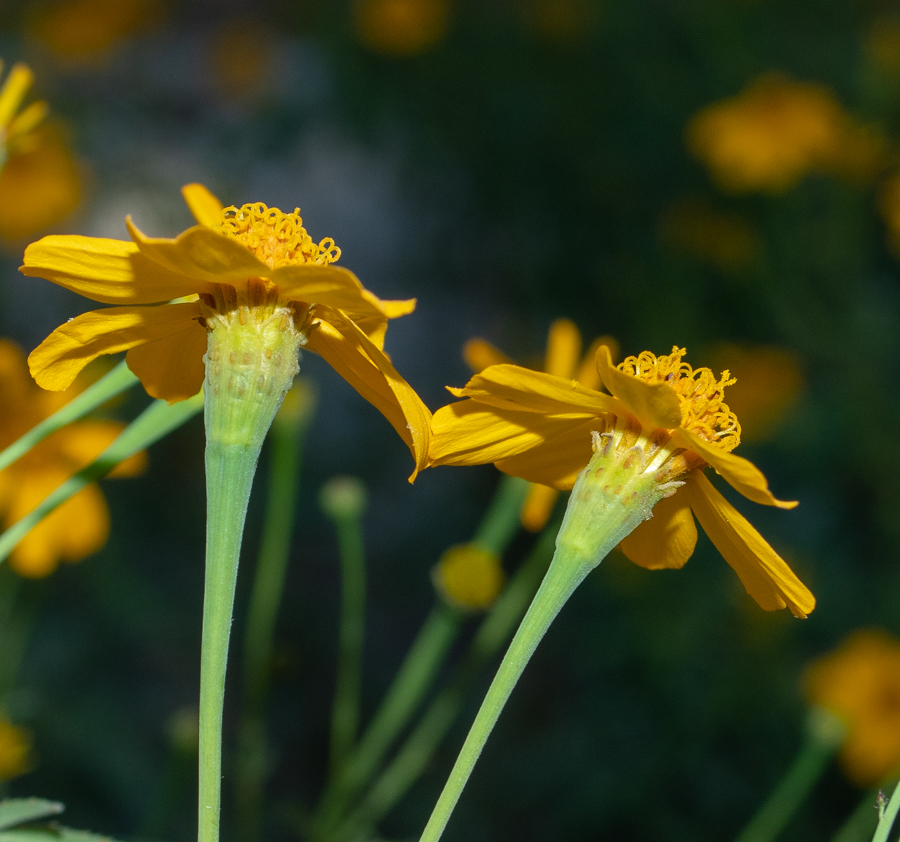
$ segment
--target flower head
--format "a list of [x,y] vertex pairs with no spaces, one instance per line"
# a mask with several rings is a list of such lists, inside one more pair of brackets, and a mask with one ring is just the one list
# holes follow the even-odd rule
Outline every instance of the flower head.
[[464,611],[482,611],[488,609],[494,602],[502,589],[505,578],[500,558],[494,553],[474,543],[450,547],[441,557],[433,572],[433,581],[439,593],[452,606]]
[[[416,301],[383,301],[364,288],[354,274],[333,264],[340,252],[329,238],[315,244],[304,228],[298,210],[287,214],[259,203],[226,208],[202,185],[189,185],[182,191],[199,224],[173,239],[148,238],[128,218],[129,241],[73,236],[48,236],[26,248],[22,273],[44,278],[100,302],[121,305],[85,313],[56,329],[28,358],[33,377],[44,389],[65,390],[87,363],[101,355],[127,351],[127,363],[152,396],[174,402],[197,394],[203,382],[207,334],[216,324],[252,322],[298,332],[300,344],[321,356],[368,401],[382,412],[412,451],[418,468],[425,464],[431,414],[382,351],[388,320],[412,312]],[[215,364],[220,350],[210,345],[208,357]]]
[[[94,460],[121,432],[123,425],[114,421],[90,420],[70,424],[48,437],[21,458],[0,473],[0,515],[5,529],[25,516],[59,485]],[[9,565],[21,575],[34,578],[48,576],[62,561],[77,562],[104,546],[109,533],[109,511],[98,486],[92,483],[41,521],[12,551]],[[37,387],[29,376],[23,353],[11,342],[0,339],[0,451],[38,423],[54,413],[78,393],[76,388],[69,396],[47,392]],[[114,476],[130,476],[142,471],[146,462],[145,454],[141,453],[121,464],[114,472]]]
[[727,371],[717,377],[707,368],[694,369],[683,360],[686,350],[675,347],[670,355],[656,356],[646,351],[614,367],[607,347],[599,348],[596,370],[609,395],[568,379],[509,365],[493,365],[471,379],[465,388],[449,390],[465,400],[442,408],[433,416],[430,463],[468,465],[492,462],[504,472],[562,490],[571,488],[594,454],[619,454],[625,466],[654,481],[665,497],[653,508],[653,517],[640,524],[621,544],[631,561],[648,568],[680,568],[693,553],[697,536],[694,515],[755,600],[767,611],[787,606],[796,616],[805,616],[815,605],[813,596],[761,536],[710,483],[701,470],[710,465],[746,498],[787,509],[797,504],[775,500],[762,473],[748,461],[730,452],[740,443],[740,425],[724,400],[724,390],[732,381]]
[[[24,98],[33,81],[33,74],[27,66],[21,63],[13,66],[0,88],[0,167],[5,162],[8,156],[18,151],[25,151],[33,141],[33,130],[44,118],[47,112],[47,104],[42,101],[37,101],[20,110]],[[0,75],[4,65],[0,60]]]
[[0,714],[0,782],[6,781],[18,776],[29,770],[32,745],[31,737],[27,730],[15,725]]
[[858,785],[866,787],[883,782],[900,770],[900,641],[883,631],[871,629],[854,631],[837,650],[814,661],[806,671],[804,683],[808,701],[837,715],[847,725],[847,737],[841,752],[841,763],[847,776]]

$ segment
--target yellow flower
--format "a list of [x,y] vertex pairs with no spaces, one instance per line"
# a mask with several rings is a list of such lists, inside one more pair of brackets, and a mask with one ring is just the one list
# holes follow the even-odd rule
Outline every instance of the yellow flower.
[[500,559],[497,555],[475,544],[470,543],[452,547],[443,554],[433,572],[433,581],[439,592],[449,604],[463,611],[482,611],[488,609],[494,602],[502,589],[505,578]]
[[165,17],[164,7],[160,0],[56,0],[38,5],[28,24],[30,34],[61,60],[72,65],[95,66],[102,65],[116,46],[124,39],[151,27]]
[[809,172],[829,167],[840,159],[849,137],[856,141],[849,119],[832,93],[826,87],[794,81],[776,74],[769,74],[756,80],[738,96],[711,104],[692,117],[686,131],[687,145],[692,153],[708,166],[721,188],[732,193],[755,191],[778,193],[791,189]]
[[[0,473],[0,513],[4,530],[30,512],[52,491],[96,458],[123,429],[123,425],[114,421],[90,420],[71,424],[48,437],[23,457]],[[104,545],[109,533],[109,511],[97,484],[91,484],[43,519],[19,544],[10,555],[10,566],[23,577],[38,578],[51,574],[61,561],[76,562],[97,551]],[[22,352],[11,342],[0,339],[0,451],[34,426],[57,411],[77,394],[78,389],[67,395],[47,392],[37,387],[29,375]],[[146,463],[146,454],[140,453],[118,466],[112,476],[132,476],[142,471]]]
[[35,144],[11,157],[0,171],[0,238],[13,242],[19,242],[43,231],[72,213],[82,201],[82,170],[58,131],[43,127],[35,133]]
[[591,458],[592,448],[615,450],[671,494],[656,505],[652,518],[641,523],[621,544],[631,561],[648,568],[681,568],[693,552],[697,537],[694,515],[754,599],[767,611],[786,607],[802,618],[816,605],[812,595],[762,537],[712,485],[701,470],[709,464],[739,492],[758,503],[791,509],[795,504],[775,500],[763,475],[750,461],[730,453],[740,442],[740,425],[723,400],[723,391],[732,381],[726,371],[718,380],[708,368],[694,370],[682,360],[684,349],[674,348],[670,355],[656,357],[647,351],[614,367],[607,347],[600,347],[597,357],[598,374],[611,395],[590,389],[572,380],[511,365],[493,365],[471,379],[465,388],[449,390],[465,400],[440,409],[433,417],[430,464],[472,465],[490,462],[509,474],[563,490],[570,489]]
[[844,721],[847,727],[847,738],[841,753],[841,764],[848,778],[864,788],[886,781],[900,771],[900,641],[883,631],[871,629],[854,631],[837,650],[814,661],[806,671],[804,684],[808,701],[832,712]]
[[18,776],[29,770],[30,766],[29,760],[32,748],[32,741],[28,731],[11,723],[8,719],[0,714],[0,781],[6,781]]
[[413,453],[417,469],[425,465],[431,414],[384,354],[383,343],[388,320],[412,312],[416,301],[382,301],[366,289],[350,271],[333,265],[340,252],[329,238],[316,245],[303,227],[299,212],[283,213],[259,203],[226,208],[205,188],[197,184],[184,187],[184,197],[199,223],[174,239],[149,239],[127,218],[131,241],[73,236],[48,236],[26,248],[22,273],[42,277],[95,300],[120,305],[80,315],[56,329],[28,358],[34,379],[46,390],[65,390],[87,363],[101,355],[127,351],[126,362],[152,396],[174,402],[196,395],[203,383],[207,328],[224,319],[247,320],[255,311],[279,311],[281,318],[291,320],[307,349],[319,354],[368,401],[383,413]]
[[[593,361],[601,344],[612,348],[615,355],[618,347],[614,339],[606,336],[595,339],[585,355],[581,357],[582,339],[577,327],[570,319],[557,319],[550,327],[543,370],[551,375],[574,380],[589,389],[597,389],[600,385],[599,375]],[[559,494],[557,489],[542,484],[532,484],[522,508],[521,516],[522,524],[529,531],[538,532],[545,526],[551,514]],[[490,343],[480,338],[473,338],[466,343],[463,350],[464,358],[471,369],[477,373],[492,365],[510,363],[510,359]]]
[[361,41],[374,52],[394,56],[404,56],[420,54],[439,42],[445,35],[448,24],[448,10],[449,0],[356,0],[354,7],[355,25]]
[[[0,168],[10,154],[29,149],[33,139],[33,130],[44,118],[48,110],[45,102],[41,101],[33,102],[20,112],[20,107],[28,90],[33,82],[33,74],[27,66],[21,63],[13,66],[6,79],[0,87]],[[4,65],[0,60],[0,75]]]

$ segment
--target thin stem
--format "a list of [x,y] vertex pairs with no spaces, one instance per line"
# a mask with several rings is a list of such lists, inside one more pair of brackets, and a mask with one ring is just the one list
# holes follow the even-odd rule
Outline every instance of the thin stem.
[[206,449],[207,505],[207,544],[201,656],[199,740],[199,842],[217,842],[219,834],[222,764],[222,725],[227,657],[240,549],[247,508],[260,445],[223,444],[208,439]]
[[891,796],[890,800],[880,817],[872,842],[887,842],[897,814],[900,809],[900,781],[898,781]]
[[509,639],[513,629],[533,597],[552,555],[557,524],[545,531],[532,552],[513,577],[479,628],[468,653],[449,685],[438,694],[391,763],[384,769],[359,807],[333,836],[335,840],[355,839],[362,836],[391,810],[420,776],[457,717],[471,687],[486,665]]
[[557,550],[542,583],[518,629],[486,695],[443,790],[421,837],[419,842],[436,842],[440,837],[485,744],[504,706],[530,658],[552,622],[575,589],[595,565],[562,545]]
[[352,486],[356,481],[346,478],[332,481],[331,486],[323,490],[323,506],[334,522],[337,532],[341,570],[341,605],[338,648],[337,676],[331,723],[330,763],[332,776],[340,776],[357,736],[359,724],[362,660],[364,638],[366,583],[365,566],[365,553],[361,522],[364,494],[361,485]]
[[520,527],[520,511],[529,490],[529,483],[522,479],[503,474],[490,505],[482,520],[472,542],[501,557]]
[[770,796],[737,838],[736,842],[771,842],[782,833],[798,809],[802,805],[843,741],[845,734],[844,726],[828,712],[814,708],[810,713],[805,740],[786,774]]
[[276,623],[287,571],[304,437],[313,413],[315,398],[309,385],[299,380],[276,417],[271,430],[268,460],[270,467],[266,512],[259,555],[250,600],[243,646],[243,666],[244,700],[239,737],[236,774],[236,800],[240,838],[254,842],[260,838],[264,788],[267,760],[267,746],[264,711],[269,684]]

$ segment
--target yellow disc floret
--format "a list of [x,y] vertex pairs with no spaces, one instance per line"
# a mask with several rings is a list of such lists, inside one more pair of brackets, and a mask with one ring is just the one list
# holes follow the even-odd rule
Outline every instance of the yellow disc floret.
[[732,451],[740,442],[740,425],[735,415],[723,401],[724,388],[737,382],[726,369],[718,379],[709,368],[694,369],[682,359],[687,350],[676,346],[669,355],[656,356],[646,351],[637,356],[629,356],[618,366],[619,370],[635,376],[649,383],[666,383],[678,394],[682,416],[681,427],[726,451]]
[[275,208],[268,208],[264,203],[252,203],[239,207],[231,206],[223,209],[221,221],[213,227],[220,233],[236,239],[250,250],[255,256],[273,269],[286,265],[301,263],[329,264],[337,261],[340,256],[340,250],[331,238],[326,238],[316,245],[306,231],[298,208],[292,213],[285,213]]

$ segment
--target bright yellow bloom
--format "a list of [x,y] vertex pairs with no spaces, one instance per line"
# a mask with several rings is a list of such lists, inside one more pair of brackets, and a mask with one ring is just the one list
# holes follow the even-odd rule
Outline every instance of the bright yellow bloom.
[[32,747],[32,743],[30,735],[26,729],[16,726],[0,714],[0,781],[6,781],[18,776],[29,770],[30,766],[29,759]]
[[362,42],[374,52],[394,56],[406,56],[419,54],[429,49],[444,37],[448,26],[449,0],[355,0],[354,11],[356,28]]
[[837,650],[814,661],[805,674],[806,697],[810,703],[827,709],[844,721],[847,727],[847,737],[840,756],[842,766],[849,779],[863,787],[881,783],[896,775],[900,768],[900,641],[883,631],[867,629],[853,632]]
[[436,588],[449,604],[464,611],[482,611],[488,609],[494,602],[502,589],[505,578],[500,558],[496,554],[472,543],[451,547],[443,554],[433,572],[433,580]]
[[[0,513],[4,530],[30,512],[52,491],[96,458],[121,432],[123,425],[114,421],[92,420],[73,423],[51,435],[23,457],[0,473]],[[74,496],[44,519],[19,543],[10,556],[10,566],[21,575],[33,578],[44,577],[53,572],[61,561],[76,562],[95,552],[103,546],[109,534],[109,511],[98,486],[93,483]],[[22,352],[11,342],[0,339],[0,451],[72,399],[80,388],[67,395],[48,392],[37,387],[29,375]],[[129,476],[141,472],[146,464],[146,455],[141,453],[118,466],[113,476]]]
[[[24,109],[19,110],[24,98],[33,81],[33,74],[27,66],[21,63],[13,66],[0,88],[0,167],[9,155],[28,149],[33,141],[33,130],[44,118],[48,110],[45,102],[41,101],[33,102]],[[0,60],[0,75],[4,65]]]
[[[614,339],[606,336],[595,339],[584,356],[581,355],[582,339],[577,327],[570,319],[558,319],[550,326],[543,371],[555,376],[574,380],[589,389],[596,389],[601,385],[594,361],[599,347],[605,345],[613,350],[613,356],[618,352],[618,346]],[[545,526],[551,514],[559,494],[557,489],[542,484],[533,484],[523,505],[521,515],[522,525],[531,532],[538,532]],[[510,359],[490,343],[480,338],[473,338],[466,343],[463,350],[464,358],[471,369],[477,373],[492,365],[511,363]]]
[[368,401],[383,413],[413,453],[417,469],[425,465],[431,415],[382,350],[388,320],[412,312],[416,301],[382,301],[366,289],[350,271],[333,265],[340,252],[329,238],[316,245],[305,231],[298,211],[287,214],[259,203],[226,208],[202,185],[189,185],[182,191],[199,224],[173,239],[148,238],[127,218],[131,241],[73,236],[48,236],[26,248],[22,273],[42,277],[94,300],[119,305],[80,315],[56,329],[28,358],[33,377],[46,390],[65,390],[84,366],[101,355],[127,351],[126,362],[152,396],[174,402],[196,395],[203,384],[207,329],[223,319],[247,320],[255,312],[278,310],[302,334],[304,347],[320,355]]
[[[770,74],[755,80],[742,94],[709,105],[692,118],[686,130],[687,145],[692,153],[707,165],[721,188],[732,193],[755,191],[779,193],[791,188],[813,170],[840,168],[845,164],[857,169],[865,132],[854,126],[831,91],[822,86],[794,81],[776,74]],[[848,156],[854,160],[847,162],[842,160]]]
[[762,473],[747,460],[730,453],[740,442],[740,425],[723,400],[723,391],[732,381],[726,371],[718,380],[708,368],[694,370],[681,360],[686,351],[675,347],[670,355],[656,357],[647,351],[614,367],[607,347],[598,349],[597,371],[609,394],[585,387],[575,381],[510,365],[493,365],[471,379],[465,388],[449,390],[465,400],[440,409],[433,417],[430,464],[472,465],[492,462],[506,473],[562,490],[570,489],[591,458],[592,447],[615,448],[624,457],[630,453],[661,487],[670,484],[670,495],[655,506],[652,518],[640,524],[621,546],[631,561],[648,568],[681,568],[693,552],[697,537],[694,515],[755,600],[767,611],[787,606],[797,616],[804,617],[816,604],[813,596],[761,536],[713,486],[701,471],[709,464],[746,498],[787,509],[797,504],[775,500]]

